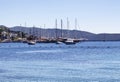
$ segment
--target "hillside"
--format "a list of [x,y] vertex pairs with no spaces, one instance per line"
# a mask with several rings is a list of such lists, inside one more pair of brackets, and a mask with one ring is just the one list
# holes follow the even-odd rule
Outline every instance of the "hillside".
[[[62,35],[63,37],[76,38],[85,38],[89,40],[92,40],[99,41],[97,40],[102,41],[104,40],[109,41],[117,41],[115,40],[119,41],[120,39],[120,34],[106,34],[108,33],[104,34],[96,34],[84,31],[73,30],[69,30],[63,29],[62,31]],[[59,29],[55,30],[57,29],[45,29],[34,27],[35,28],[31,27],[26,27],[14,26],[16,27],[11,27],[10,30],[15,31],[20,31],[24,32],[28,34],[32,34],[36,36],[47,37],[52,38],[53,36],[53,38],[57,36],[57,37],[60,37],[61,35],[61,30]],[[57,32],[57,35],[56,34]]]

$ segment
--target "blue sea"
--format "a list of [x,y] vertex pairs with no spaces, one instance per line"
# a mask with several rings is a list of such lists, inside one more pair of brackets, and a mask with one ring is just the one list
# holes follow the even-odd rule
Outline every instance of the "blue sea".
[[83,42],[73,45],[57,44],[49,43],[47,44],[41,43],[34,45],[29,45],[25,43],[0,43],[0,82],[120,82],[120,42]]

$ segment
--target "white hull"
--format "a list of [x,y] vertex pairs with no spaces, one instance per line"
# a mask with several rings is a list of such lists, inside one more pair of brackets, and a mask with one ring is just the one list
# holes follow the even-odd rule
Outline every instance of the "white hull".
[[35,45],[37,43],[34,41],[28,41],[27,43],[30,45]]
[[74,39],[67,39],[64,43],[67,45],[76,44],[76,42],[74,42]]

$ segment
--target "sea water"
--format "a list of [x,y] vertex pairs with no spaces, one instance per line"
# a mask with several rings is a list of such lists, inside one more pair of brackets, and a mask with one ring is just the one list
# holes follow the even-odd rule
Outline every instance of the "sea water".
[[82,42],[74,45],[56,44],[52,44],[48,43],[48,44],[41,43],[34,45],[29,45],[25,43],[0,43],[0,82],[120,82],[120,42]]

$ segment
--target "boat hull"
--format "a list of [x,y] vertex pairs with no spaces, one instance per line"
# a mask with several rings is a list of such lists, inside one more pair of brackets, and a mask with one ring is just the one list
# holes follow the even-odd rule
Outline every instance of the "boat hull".
[[31,41],[27,43],[29,44],[27,45],[35,45],[37,43],[33,41]]

